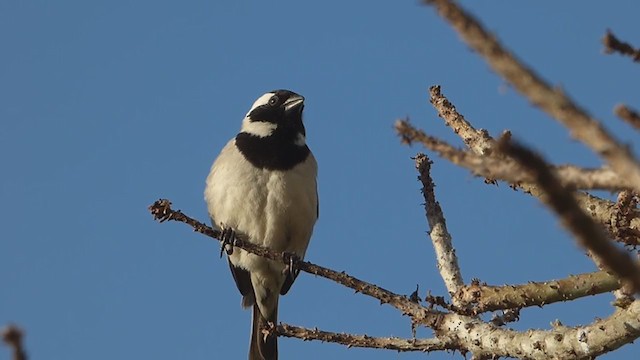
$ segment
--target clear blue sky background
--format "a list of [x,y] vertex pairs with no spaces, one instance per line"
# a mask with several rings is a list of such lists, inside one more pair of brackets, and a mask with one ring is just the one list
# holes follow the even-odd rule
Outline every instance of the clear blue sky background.
[[[418,283],[422,292],[446,293],[437,273],[412,157],[421,148],[401,146],[391,126],[395,119],[406,116],[430,133],[460,145],[461,141],[445,126],[428,103],[427,87],[438,84],[470,122],[496,135],[505,128],[558,163],[601,164],[588,149],[570,139],[566,130],[520,97],[467,48],[433,10],[414,1],[323,2],[275,1],[79,1],[5,0],[0,2],[0,289],[0,324],[15,322],[27,331],[26,345],[33,359],[245,359],[249,334],[250,312],[240,309],[240,298],[224,261],[218,258],[218,245],[181,224],[153,222],[146,207],[159,197],[170,198],[176,208],[208,222],[202,191],[211,162],[240,126],[241,119],[257,96],[274,88],[288,88],[305,95],[308,141],[319,162],[321,212],[306,259],[354,275],[399,293],[410,294]],[[617,101],[640,106],[639,66],[626,58],[603,55],[600,39],[609,26],[622,38],[639,45],[637,16],[640,6],[636,0],[614,2],[463,2],[520,57],[553,83],[562,87],[625,142],[634,143],[638,136],[610,113]],[[502,185],[490,186],[436,157],[432,172],[466,282],[475,277],[494,285],[552,279],[594,270],[592,264],[538,201]],[[411,337],[409,320],[391,308],[321,278],[303,274],[281,304],[281,322],[332,331],[383,336]],[[583,324],[612,313],[610,294],[524,311],[516,328],[547,328],[556,317],[568,325]],[[281,358],[422,359],[427,355],[344,348],[338,345],[280,339]],[[631,359],[640,349],[636,343],[604,359]],[[452,354],[433,354],[430,359],[452,359]],[[1,348],[0,359],[8,359],[8,350]]]

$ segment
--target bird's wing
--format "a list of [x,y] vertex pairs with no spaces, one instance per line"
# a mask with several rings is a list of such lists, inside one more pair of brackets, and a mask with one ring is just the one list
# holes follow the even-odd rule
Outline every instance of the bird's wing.
[[246,307],[253,304],[247,302],[254,297],[252,285],[249,272],[242,268],[234,266],[229,259],[228,263],[230,270],[237,287],[239,291],[243,296],[243,306]]

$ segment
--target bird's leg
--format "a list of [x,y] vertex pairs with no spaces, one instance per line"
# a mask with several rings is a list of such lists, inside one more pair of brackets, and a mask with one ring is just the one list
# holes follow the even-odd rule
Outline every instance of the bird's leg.
[[292,253],[284,252],[283,257],[288,263],[283,271],[287,276],[289,276],[292,281],[296,278],[300,271],[299,267],[299,263],[301,260],[296,254]]
[[221,232],[221,242],[220,257],[222,257],[224,251],[226,250],[227,255],[231,255],[233,252],[233,246],[232,246],[235,242],[236,237],[236,233],[234,229],[230,227],[223,226]]

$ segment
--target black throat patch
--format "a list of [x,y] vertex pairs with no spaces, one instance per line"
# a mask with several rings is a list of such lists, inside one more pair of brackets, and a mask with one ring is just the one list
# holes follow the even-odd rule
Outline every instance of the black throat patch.
[[286,171],[305,161],[309,155],[310,151],[307,145],[299,146],[294,143],[297,133],[293,134],[276,130],[270,136],[262,137],[243,132],[239,133],[235,139],[235,145],[248,161],[257,168],[272,170]]

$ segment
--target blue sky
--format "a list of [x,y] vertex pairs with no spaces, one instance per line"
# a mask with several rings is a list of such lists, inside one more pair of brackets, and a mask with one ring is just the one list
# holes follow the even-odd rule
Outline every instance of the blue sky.
[[[428,103],[427,88],[440,83],[443,92],[476,127],[488,129],[494,135],[506,129],[556,162],[598,166],[600,161],[585,147],[570,139],[566,130],[521,98],[464,45],[450,27],[417,1],[322,2],[106,1],[5,1],[0,2],[0,161],[3,170],[0,179],[0,325],[15,321],[27,331],[26,345],[33,359],[231,359],[246,358],[251,312],[240,309],[240,298],[216,243],[179,224],[154,223],[146,207],[159,197],[169,198],[176,207],[201,220],[208,220],[202,193],[209,166],[221,148],[235,134],[252,101],[268,89],[287,88],[306,96],[307,141],[318,159],[321,214],[306,259],[348,273],[399,293],[410,294],[418,283],[422,292],[446,293],[437,272],[411,156],[421,148],[401,146],[393,130],[394,119],[408,116],[424,130],[461,146],[461,141],[444,126]],[[638,2],[627,0],[612,5],[595,2],[463,2],[523,60],[579,101],[623,142],[634,143],[638,136],[611,114],[612,105],[623,101],[639,108],[638,65],[623,57],[602,55],[600,40],[607,28],[636,45]],[[493,187],[436,157],[432,172],[466,282],[475,277],[494,285],[552,279],[594,270],[593,265],[540,203],[503,185]],[[394,310],[323,279],[303,274],[281,303],[280,320],[295,325],[376,336],[411,336],[409,320]],[[568,325],[584,324],[611,313],[609,294],[525,311],[515,328],[547,328],[556,317]],[[426,355],[355,349],[332,344],[280,339],[281,358],[422,359]],[[628,359],[640,349],[636,343],[603,358]],[[451,353],[429,355],[435,359],[451,359]],[[8,351],[1,349],[0,359],[8,359]]]

